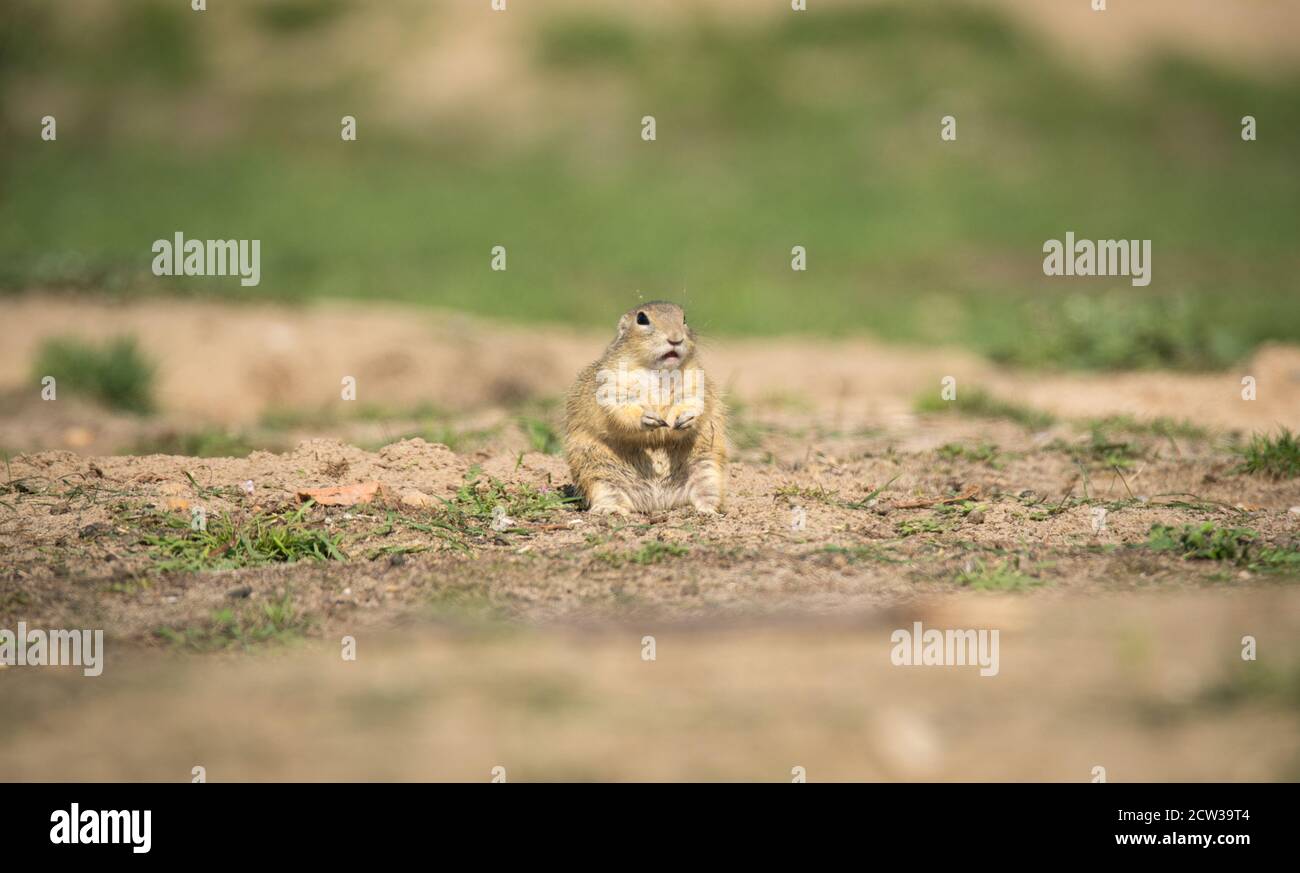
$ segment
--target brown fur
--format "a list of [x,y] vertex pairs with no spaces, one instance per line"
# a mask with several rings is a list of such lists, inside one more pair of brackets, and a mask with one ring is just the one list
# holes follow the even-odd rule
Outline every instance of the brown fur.
[[[619,320],[618,333],[599,360],[584,369],[569,392],[566,405],[565,452],[574,480],[592,512],[624,514],[661,511],[687,505],[704,514],[717,513],[723,506],[727,444],[724,406],[698,360],[694,332],[687,326],[683,310],[675,304],[655,301],[630,310]],[[614,397],[611,376],[622,368],[631,373],[652,373],[660,379],[671,380],[676,370],[684,390],[693,374],[701,377],[700,389]],[[671,349],[679,355],[677,361],[663,356]],[[650,324],[637,323],[641,314]]]

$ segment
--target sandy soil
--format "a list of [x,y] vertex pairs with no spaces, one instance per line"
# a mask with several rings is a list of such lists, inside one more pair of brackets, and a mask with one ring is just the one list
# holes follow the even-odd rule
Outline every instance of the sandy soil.
[[[1296,590],[1264,592],[1105,597],[1063,603],[979,599],[912,608],[828,624],[682,625],[642,619],[600,629],[472,631],[423,626],[377,638],[361,633],[356,661],[342,661],[336,644],[254,659],[167,658],[114,654],[103,676],[92,681],[66,671],[5,670],[6,718],[0,722],[0,779],[191,779],[192,767],[203,766],[209,780],[488,780],[502,766],[507,780],[790,780],[800,766],[809,781],[937,779],[1090,781],[1101,766],[1108,781],[1300,779],[1300,716],[1282,691],[1256,679],[1272,663],[1297,663]],[[982,678],[974,668],[893,667],[889,659],[891,630],[918,620],[937,626],[993,626],[1001,629],[1001,672]],[[1237,653],[1245,633],[1260,640],[1261,662],[1244,664]],[[655,661],[641,660],[645,635],[656,637]]]
[[[67,448],[94,454],[120,453],[132,433],[214,426],[249,426],[271,413],[314,413],[319,418],[346,418],[369,406],[400,411],[429,403],[465,419],[527,400],[560,398],[577,371],[598,356],[612,334],[490,325],[459,314],[361,304],[324,304],[306,308],[263,305],[236,307],[171,300],[113,303],[63,296],[33,295],[5,301],[7,321],[23,330],[7,332],[0,355],[0,446],[15,450]],[[912,412],[919,394],[939,391],[944,376],[956,378],[958,390],[980,390],[1065,417],[1085,419],[1124,414],[1143,419],[1184,419],[1224,431],[1266,430],[1282,424],[1300,430],[1300,348],[1282,346],[1264,347],[1238,372],[1207,374],[1045,374],[1003,371],[960,349],[884,345],[868,341],[705,339],[702,352],[712,375],[743,403],[840,430],[885,426],[927,448],[932,443]],[[40,401],[40,383],[30,369],[37,349],[49,337],[70,335],[95,340],[130,334],[159,366],[157,391],[163,417],[153,422],[135,422],[78,405],[75,393],[64,390],[56,403]],[[1256,379],[1257,400],[1242,400],[1242,377]],[[342,379],[356,379],[356,401],[341,400]]]
[[989,5],[1009,10],[1053,41],[1064,56],[1100,68],[1123,68],[1148,59],[1157,51],[1176,51],[1193,56],[1204,55],[1222,63],[1263,72],[1295,68],[1296,55],[1285,34],[1300,26],[1300,8],[1293,4],[1254,0],[1226,4],[1212,0],[1108,0],[1105,12],[1093,12],[1090,3],[1045,3],[1040,0],[983,0]]
[[[1300,27],[1300,6],[1268,0],[1140,0],[1109,0],[1106,12],[1093,12],[1090,0],[1057,3],[1050,0],[971,0],[971,6],[987,6],[1010,14],[1013,20],[1051,45],[1057,56],[1089,69],[1122,77],[1160,52],[1174,51],[1269,77],[1296,68],[1297,60],[1291,35]],[[374,72],[388,83],[380,92],[388,96],[391,120],[398,122],[430,112],[456,110],[475,114],[486,100],[506,110],[498,114],[525,134],[548,123],[533,110],[538,103],[527,70],[528,43],[538,12],[609,15],[610,5],[592,0],[552,0],[543,11],[521,6],[504,15],[486,15],[472,5],[452,4],[416,28],[369,23],[372,37],[407,60]],[[620,7],[617,12],[650,29],[688,17],[717,16],[738,27],[791,12],[788,2],[755,3],[750,0],[675,0],[648,5]],[[819,0],[807,14],[816,14],[816,7],[863,5],[877,0]],[[604,86],[584,89],[584,99],[600,101],[609,97]]]
[[[784,779],[800,765],[815,779],[1088,779],[1099,764],[1115,779],[1300,779],[1296,574],[1224,561],[1194,561],[1146,547],[1153,523],[1249,527],[1267,547],[1293,548],[1300,530],[1300,483],[1239,475],[1224,435],[1300,422],[1300,352],[1275,346],[1254,359],[1260,399],[1241,401],[1238,374],[1062,376],[1001,371],[960,351],[792,340],[708,342],[706,362],[738,406],[728,514],[707,519],[682,511],[627,522],[596,519],[568,505],[520,519],[507,531],[439,529],[442,500],[453,500],[473,467],[511,489],[557,495],[569,481],[562,458],[530,450],[513,417],[558,395],[607,337],[490,325],[446,314],[345,306],[231,308],[173,301],[118,305],[34,295],[6,307],[22,330],[0,349],[0,443],[43,450],[9,457],[0,498],[0,626],[104,628],[111,666],[96,680],[65,669],[0,669],[6,702],[0,778],[188,778],[191,766],[206,765],[213,779],[485,778],[500,764],[515,778]],[[348,558],[227,570],[163,571],[157,536],[168,513],[243,520],[298,508],[301,489],[370,482],[383,485],[373,504],[306,509],[302,524],[337,536]],[[96,338],[131,332],[160,364],[161,412],[156,420],[109,415],[73,396],[43,403],[28,366],[42,337],[70,333]],[[1005,636],[998,678],[961,668],[899,669],[889,664],[889,632],[918,620],[946,628],[993,627]],[[113,454],[158,427],[266,428],[269,412],[302,414],[280,437],[303,440],[284,452],[224,458]],[[368,451],[345,440],[399,425],[350,417],[337,389],[343,375],[358,377],[358,403],[398,409],[429,403],[448,410],[450,426],[497,421],[476,447],[459,450],[413,438]],[[1065,417],[1041,431],[1006,421],[913,413],[914,400],[943,376]],[[1187,420],[1206,433],[1120,433],[1126,464],[1117,469],[1090,457],[1084,419],[1122,413]],[[1013,591],[972,591],[970,572],[1002,565],[1020,574]],[[289,612],[285,631],[262,643],[256,633],[276,607]],[[1242,636],[1259,639],[1259,661],[1241,661]],[[343,636],[359,640],[358,662],[338,658]],[[657,638],[657,661],[639,659],[643,636]]]

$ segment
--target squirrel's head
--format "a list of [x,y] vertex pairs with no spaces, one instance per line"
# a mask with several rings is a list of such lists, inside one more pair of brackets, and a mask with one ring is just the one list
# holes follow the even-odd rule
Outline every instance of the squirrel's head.
[[679,305],[663,301],[652,301],[630,310],[620,318],[615,344],[639,365],[651,369],[675,369],[693,358],[695,350],[695,335],[687,325],[685,313]]

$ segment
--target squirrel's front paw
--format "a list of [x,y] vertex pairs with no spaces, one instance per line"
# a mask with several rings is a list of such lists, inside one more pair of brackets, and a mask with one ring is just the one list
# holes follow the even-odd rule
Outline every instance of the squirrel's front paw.
[[680,413],[676,418],[673,424],[674,429],[679,430],[692,427],[697,417],[697,413],[691,410],[687,410]]
[[641,426],[646,429],[655,429],[661,427],[666,427],[667,423],[661,418],[650,413],[643,413],[641,420]]

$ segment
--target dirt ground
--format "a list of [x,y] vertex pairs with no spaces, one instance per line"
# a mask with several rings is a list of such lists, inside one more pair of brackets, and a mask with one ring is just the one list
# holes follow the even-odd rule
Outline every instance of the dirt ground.
[[[361,427],[365,408],[390,410],[390,419],[423,404],[454,412],[460,425],[482,425],[503,409],[529,399],[561,398],[579,369],[597,357],[614,332],[601,333],[485,324],[462,314],[361,304],[231,306],[164,299],[118,303],[67,295],[30,295],[5,300],[7,330],[0,352],[0,446],[12,450],[69,448],[85,454],[117,454],[138,434],[209,427],[253,427],[269,414],[294,413],[314,419],[310,428],[289,431],[289,436],[395,437]],[[958,391],[980,390],[1066,418],[1085,419],[1125,414],[1141,419],[1186,419],[1224,432],[1300,426],[1300,348],[1266,345],[1236,373],[1055,374],[1008,372],[962,349],[884,345],[863,340],[715,340],[705,333],[701,347],[711,374],[737,398],[763,412],[818,423],[839,431],[882,426],[911,448],[930,448],[947,438],[916,420],[914,403],[923,392],[938,395],[943,377],[955,378]],[[157,375],[160,416],[145,422],[85,408],[65,391],[57,403],[41,402],[39,381],[30,370],[37,350],[50,336],[74,336],[96,341],[123,334],[135,336],[145,352],[161,364]],[[342,378],[356,379],[356,401],[340,400]],[[1255,379],[1256,400],[1242,400],[1242,378]]]
[[[507,780],[790,780],[799,766],[810,780],[1094,780],[1101,766],[1108,781],[1300,779],[1295,705],[1271,685],[1249,677],[1262,663],[1232,665],[1243,632],[1257,636],[1269,660],[1297,657],[1295,589],[1092,597],[1070,603],[978,598],[812,624],[668,624],[647,619],[599,628],[452,630],[430,627],[360,639],[356,662],[341,661],[336,645],[307,648],[276,656],[159,658],[137,653],[117,655],[99,680],[53,671],[7,670],[0,773],[6,779],[145,779],[185,782],[200,765],[209,780],[490,780],[499,766]],[[972,621],[1002,628],[1002,671],[990,679],[969,668],[892,667],[888,658],[890,627]],[[656,660],[642,661],[642,638],[656,636]]]
[[[1091,71],[1121,78],[1162,52],[1174,51],[1269,76],[1294,71],[1297,57],[1289,37],[1300,21],[1300,8],[1271,0],[1239,0],[1231,5],[1215,0],[1111,0],[1105,12],[1093,12],[1090,2],[1054,3],[1041,0],[971,0],[971,5],[1009,14],[1018,25],[1043,39],[1058,56]],[[393,50],[382,55],[386,63],[371,73],[384,81],[393,121],[450,109],[476,112],[486,99],[509,109],[502,113],[516,128],[513,133],[527,136],[548,123],[529,109],[537,105],[535,85],[520,51],[534,22],[527,7],[505,16],[483,16],[472,6],[451,3],[413,34],[407,21],[396,19],[371,28],[368,39]],[[750,0],[713,0],[707,3],[681,1],[620,8],[619,13],[652,27],[679,18],[717,16],[735,27],[791,14],[788,3],[755,4]],[[546,6],[545,13],[609,15],[608,5],[590,0],[556,0]],[[823,7],[866,5],[876,0],[820,0]],[[599,85],[584,89],[583,100],[599,100],[608,96]],[[248,57],[230,57],[229,73],[238,74]]]
[[[562,457],[535,449],[523,417],[557,425],[554,401],[607,336],[495,325],[439,313],[341,305],[296,309],[156,301],[114,304],[47,295],[9,300],[6,341],[0,349],[0,444],[10,449],[0,500],[0,626],[103,628],[109,666],[93,680],[72,669],[0,669],[5,701],[0,779],[185,779],[200,765],[215,779],[485,779],[500,765],[515,779],[788,779],[801,766],[811,779],[1092,779],[1098,765],[1113,779],[1300,779],[1300,572],[1244,560],[1190,560],[1148,545],[1153,524],[1250,528],[1258,546],[1293,551],[1300,533],[1300,482],[1240,474],[1233,436],[1300,422],[1300,348],[1266,347],[1238,374],[1055,375],[1001,370],[961,351],[794,339],[705,342],[705,363],[734,405],[728,513],[712,519],[681,511],[627,521],[592,518],[561,499],[569,479]],[[130,332],[158,364],[160,413],[147,419],[106,412],[73,395],[42,402],[30,362],[44,337],[71,334],[97,339]],[[341,557],[227,569],[167,567],[167,543],[191,536],[182,522],[199,507],[211,521],[294,517],[301,528],[333,537]],[[1001,634],[1002,670],[893,667],[889,634],[916,621],[939,628],[996,628]],[[122,454],[162,433],[216,428],[286,449],[233,458]],[[944,376],[1022,408],[1053,414],[1054,424],[914,410]],[[500,529],[446,513],[497,481],[501,498],[535,500]],[[301,490],[373,482],[382,486],[369,504],[300,507]],[[457,449],[403,432],[431,414]],[[343,377],[357,378],[357,401],[338,399]],[[1241,399],[1241,376],[1255,376],[1258,400]],[[1125,414],[1134,420],[1094,433],[1095,421]],[[1242,660],[1243,636],[1257,640],[1258,660]],[[343,637],[357,640],[357,660],[340,658]]]

